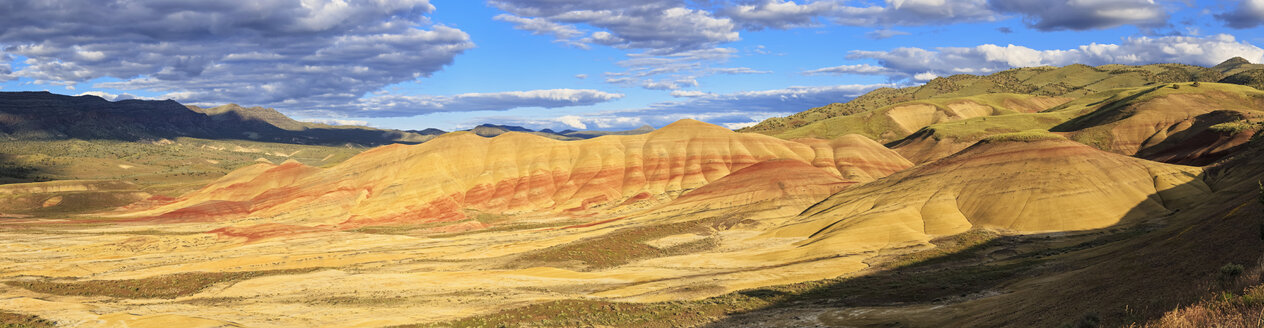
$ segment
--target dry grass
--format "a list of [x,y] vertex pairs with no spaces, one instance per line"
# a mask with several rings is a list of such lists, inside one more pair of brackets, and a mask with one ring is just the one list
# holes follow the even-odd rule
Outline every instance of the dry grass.
[[192,295],[214,284],[239,281],[262,276],[307,273],[315,271],[321,268],[307,268],[303,269],[259,271],[229,272],[194,272],[173,274],[140,279],[118,280],[94,280],[71,282],[56,282],[44,280],[21,280],[4,282],[8,285],[42,293],[66,296],[102,296],[118,298],[140,299],[161,298],[167,299]]
[[984,139],[985,142],[1029,142],[1067,140],[1065,137],[1050,133],[1048,131],[1034,130],[1020,132],[1000,134],[991,136]]
[[600,269],[613,267],[631,262],[636,260],[689,253],[707,249],[714,246],[715,241],[709,238],[661,249],[645,244],[645,242],[672,235],[684,233],[691,233],[705,234],[709,232],[705,220],[644,227],[624,228],[602,236],[578,241],[533,252],[522,257],[520,263],[534,265],[541,263],[563,266],[567,263],[577,263],[584,269]]
[[1132,327],[1161,328],[1186,328],[1203,327],[1244,328],[1248,327],[1255,328],[1264,327],[1264,257],[1255,266],[1243,273],[1241,265],[1227,264],[1221,268],[1219,280],[1207,282],[1212,290],[1222,290],[1194,304],[1167,312],[1160,318],[1142,325],[1132,325]]
[[56,326],[53,322],[43,319],[37,316],[22,314],[0,311],[0,328],[31,328],[54,327]]

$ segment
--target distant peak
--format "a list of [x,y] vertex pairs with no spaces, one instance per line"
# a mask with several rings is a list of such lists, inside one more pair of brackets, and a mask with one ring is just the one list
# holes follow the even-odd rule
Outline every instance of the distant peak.
[[691,119],[682,119],[647,134],[656,135],[662,136],[664,135],[693,136],[702,133],[712,133],[716,134],[729,133],[733,133],[733,131],[724,127]]
[[664,130],[668,129],[691,128],[708,128],[719,127],[719,126],[696,120],[692,119],[682,119],[668,125],[663,128]]
[[1248,65],[1252,63],[1248,60],[1240,57],[1233,57],[1215,66],[1218,67],[1228,67],[1233,66]]

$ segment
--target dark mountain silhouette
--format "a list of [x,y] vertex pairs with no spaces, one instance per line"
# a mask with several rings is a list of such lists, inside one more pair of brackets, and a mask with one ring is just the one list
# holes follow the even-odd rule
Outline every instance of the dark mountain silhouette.
[[190,137],[212,139],[234,139],[303,144],[339,145],[343,144],[378,145],[396,143],[419,143],[433,138],[433,134],[355,126],[337,126],[296,121],[272,109],[256,107],[246,108],[233,104],[204,109],[196,106],[185,106],[175,101],[127,100],[112,102],[92,95],[76,96],[59,95],[47,92],[0,92],[0,139],[14,140],[103,139],[134,141]]

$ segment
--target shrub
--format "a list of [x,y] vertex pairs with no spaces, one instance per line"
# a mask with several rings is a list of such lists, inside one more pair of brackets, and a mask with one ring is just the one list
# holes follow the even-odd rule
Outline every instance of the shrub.
[[1236,278],[1244,272],[1244,268],[1242,265],[1230,263],[1225,265],[1220,268],[1220,272],[1221,278],[1226,280]]
[[1178,84],[1174,84],[1170,87],[1173,89],[1180,89],[1180,85]]
[[1191,84],[1192,87],[1199,87],[1200,85],[1200,83],[1196,81]]

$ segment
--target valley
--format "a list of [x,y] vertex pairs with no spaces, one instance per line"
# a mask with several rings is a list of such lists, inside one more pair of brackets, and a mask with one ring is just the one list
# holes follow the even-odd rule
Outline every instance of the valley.
[[[1259,185],[1264,167],[1264,92],[1244,83],[1220,83],[1255,64],[1232,61],[1213,68],[1179,65],[1027,68],[985,76],[955,76],[904,89],[879,89],[846,104],[826,106],[738,131],[687,118],[659,128],[616,133],[529,131],[491,125],[398,143],[291,143],[209,135],[169,137],[148,132],[92,138],[25,126],[0,144],[0,281],[0,323],[21,326],[208,327],[472,327],[505,326],[871,327],[1157,325],[1182,319],[1180,310],[1218,295],[1240,303],[1245,320],[1259,318],[1257,293],[1264,271]],[[247,110],[238,106],[196,111],[201,115]],[[247,112],[280,123],[272,113]]]

